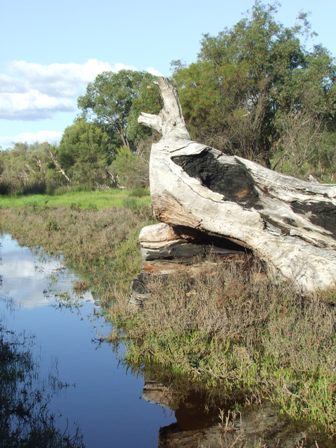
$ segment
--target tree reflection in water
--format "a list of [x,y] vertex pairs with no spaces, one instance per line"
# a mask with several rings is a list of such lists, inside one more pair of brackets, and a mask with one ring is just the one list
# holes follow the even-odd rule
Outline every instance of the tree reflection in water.
[[[30,348],[33,341],[25,335],[17,336],[0,324],[0,448],[84,448],[83,438],[76,428],[71,435],[69,431],[61,431],[55,427],[55,416],[48,409],[48,402],[50,395],[43,386],[38,385],[38,366],[33,360]],[[61,382],[53,381],[53,390],[56,391],[65,386]]]
[[335,448],[336,437],[329,437],[325,434],[319,433],[317,429],[304,423],[294,422],[280,415],[277,409],[268,402],[248,406],[241,403],[239,412],[234,410],[236,402],[228,397],[218,394],[211,395],[201,388],[193,387],[183,381],[170,381],[161,371],[161,382],[153,378],[153,370],[150,376],[145,374],[145,381],[143,393],[143,399],[168,407],[174,410],[176,422],[168,426],[161,427],[159,434],[158,448],[218,448],[222,447],[249,448]]

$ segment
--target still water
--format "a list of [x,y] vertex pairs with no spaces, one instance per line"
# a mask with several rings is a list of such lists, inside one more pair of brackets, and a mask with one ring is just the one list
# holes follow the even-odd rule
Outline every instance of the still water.
[[[9,235],[1,236],[0,295],[0,321],[4,321],[7,328],[18,334],[23,333],[34,338],[31,348],[33,356],[40,368],[40,379],[45,381],[51,374],[67,385],[52,396],[49,405],[49,410],[58,416],[58,425],[78,426],[83,435],[85,446],[94,448],[115,447],[157,447],[159,428],[175,422],[174,413],[167,408],[147,402],[142,398],[144,382],[143,377],[132,374],[120,361],[122,357],[122,348],[114,352],[109,344],[98,342],[100,338],[111,333],[111,327],[99,314],[99,309],[88,292],[81,298],[73,296],[72,286],[76,279],[72,273],[64,269],[61,259],[51,258],[42,253],[33,253],[29,248],[20,247]],[[74,301],[72,306],[67,306],[69,299]]]
[[[0,235],[0,330],[17,336],[28,343],[28,348],[38,372],[27,387],[34,387],[42,391],[46,397],[44,401],[57,429],[71,435],[79,431],[83,441],[83,446],[90,448],[149,448],[153,447],[168,448],[266,447],[315,447],[336,447],[336,440],[311,432],[306,426],[294,424],[279,416],[275,409],[269,405],[245,407],[241,413],[233,413],[234,403],[217,395],[210,396],[194,388],[186,382],[177,386],[153,369],[147,369],[145,374],[136,374],[123,363],[124,346],[113,347],[103,339],[111,333],[112,327],[100,314],[100,309],[89,291],[78,296],[74,291],[74,285],[78,278],[64,267],[62,258],[49,257],[42,251],[22,247],[9,235]],[[0,448],[8,448],[2,441],[3,421],[3,411],[0,405]],[[3,389],[0,381],[0,401]]]

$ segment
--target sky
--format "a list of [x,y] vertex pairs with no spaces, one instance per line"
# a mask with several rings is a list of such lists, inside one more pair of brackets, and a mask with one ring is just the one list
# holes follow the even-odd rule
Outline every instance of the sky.
[[[79,113],[76,104],[78,96],[84,94],[88,83],[93,81],[98,74],[107,70],[117,71],[124,68],[146,70],[154,74],[171,75],[170,66],[171,61],[179,59],[188,64],[196,61],[202,37],[205,33],[215,35],[239,21],[254,4],[254,0],[172,0],[166,1],[140,0],[0,0],[0,40],[2,44],[0,54],[0,147],[5,148],[16,142],[48,141],[55,144],[59,141],[65,128],[70,125]],[[309,21],[318,36],[305,44],[309,47],[315,44],[322,44],[336,57],[335,21],[336,15],[336,0],[281,0],[277,20],[287,26],[293,26],[300,11],[310,12]]]

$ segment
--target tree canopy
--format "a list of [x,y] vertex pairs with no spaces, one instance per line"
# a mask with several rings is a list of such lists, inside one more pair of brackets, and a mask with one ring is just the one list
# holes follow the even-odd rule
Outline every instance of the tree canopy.
[[112,162],[114,155],[114,144],[107,132],[99,125],[95,123],[90,123],[81,118],[79,118],[70,126],[65,129],[58,151],[57,158],[61,167],[66,173],[72,183],[79,184],[87,184],[92,187],[102,185],[110,185],[108,171],[108,167]]
[[12,149],[0,151],[0,194],[11,194],[22,193],[26,194],[51,192],[57,185],[62,185],[62,177],[56,168],[54,161],[56,156],[56,147],[47,143],[36,143],[29,145],[25,143],[16,143]]
[[310,31],[306,15],[301,14],[296,25],[289,28],[277,22],[275,18],[276,6],[256,2],[249,17],[242,18],[232,29],[225,29],[216,36],[204,35],[201,45],[198,61],[186,67],[177,64],[174,76],[179,92],[184,114],[191,133],[194,138],[210,144],[230,154],[236,154],[263,162],[269,166],[273,148],[281,135],[277,122],[285,114],[308,115],[329,128],[335,127],[335,65],[328,51],[319,45],[311,51],[307,51],[302,44],[300,38]]
[[111,135],[115,135],[119,140],[119,146],[126,146],[134,150],[136,142],[144,136],[149,134],[149,131],[144,129],[137,124],[137,117],[141,109],[145,108],[149,112],[156,113],[160,110],[161,106],[160,96],[157,88],[153,82],[154,77],[148,73],[129,70],[122,70],[117,73],[111,72],[105,72],[97,76],[94,82],[88,84],[86,94],[78,98],[78,105],[82,112],[82,116],[89,120],[99,124]]

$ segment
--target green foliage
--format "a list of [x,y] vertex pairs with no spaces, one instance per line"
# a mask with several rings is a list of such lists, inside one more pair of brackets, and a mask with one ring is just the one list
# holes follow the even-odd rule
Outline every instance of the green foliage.
[[16,194],[48,193],[52,193],[58,186],[63,185],[64,181],[62,176],[55,167],[54,161],[56,157],[56,147],[47,143],[36,143],[32,145],[17,143],[12,150],[0,151],[0,194],[5,194],[9,195]]
[[94,82],[90,83],[87,88],[86,94],[78,98],[78,106],[83,112],[83,116],[99,124],[107,129],[110,135],[115,135],[118,146],[125,146],[134,149],[136,143],[143,135],[148,135],[149,131],[142,128],[136,122],[139,110],[143,107],[149,112],[158,112],[160,109],[160,99],[158,89],[153,83],[154,77],[148,73],[128,70],[122,70],[117,73],[111,72],[105,72],[97,76]]
[[127,135],[130,142],[138,148],[141,144],[152,135],[152,131],[148,128],[138,123],[138,118],[141,112],[156,114],[159,113],[162,107],[162,102],[159,90],[158,85],[154,83],[154,77],[149,78],[146,75],[139,86],[137,94],[134,98],[128,117],[127,130]]
[[[332,433],[336,432],[334,389],[335,379],[335,310],[324,301],[322,296],[304,300],[296,295],[290,284],[273,284],[265,278],[261,280],[258,265],[252,266],[246,271],[233,263],[217,263],[213,271],[203,272],[193,277],[180,273],[156,281],[154,276],[148,286],[149,296],[144,303],[143,310],[136,313],[128,327],[128,334],[133,338],[126,356],[129,361],[138,365],[153,364],[168,368],[178,375],[185,375],[194,382],[205,381],[210,388],[221,388],[228,397],[241,395],[248,399],[267,399],[279,405],[281,410],[295,419],[314,422]],[[329,293],[328,302],[336,295],[335,289]],[[253,272],[260,276],[257,282]]]
[[114,268],[116,273],[126,273],[131,278],[136,276],[139,271],[139,267],[142,261],[141,256],[139,249],[138,244],[139,229],[137,228],[129,233],[128,238],[122,241],[116,246],[115,253]]
[[279,132],[279,138],[276,144],[272,160],[272,166],[276,169],[287,174],[305,178],[309,174],[323,182],[335,182],[335,176],[336,154],[335,150],[336,140],[336,133],[326,130],[322,123],[318,119],[314,119],[309,113],[304,112],[279,115],[276,122]]
[[150,209],[115,208],[98,211],[73,208],[44,209],[2,210],[0,217],[0,230],[14,234],[21,244],[43,246],[51,252],[62,250],[66,262],[76,267],[95,290],[96,294],[108,308],[106,315],[111,316],[115,322],[127,328],[127,334],[123,333],[127,349],[127,357],[131,362],[142,366],[147,362],[169,367],[176,374],[186,374],[190,380],[235,394],[239,391],[252,400],[266,398],[278,404],[282,410],[294,418],[308,420],[321,425],[328,431],[335,434],[335,308],[329,305],[335,302],[336,290],[331,290],[320,296],[304,299],[296,294],[289,284],[272,284],[261,273],[258,264],[245,269],[246,264],[225,262],[221,265],[210,263],[203,273],[195,274],[192,281],[183,271],[169,278],[155,279],[147,285],[150,293],[142,309],[133,313],[128,305],[129,283],[140,268],[141,260],[136,236],[142,226],[150,223]]
[[[295,26],[286,27],[276,20],[277,4],[266,5],[257,0],[250,13],[230,29],[225,29],[216,36],[203,35],[198,61],[187,67],[177,60],[172,62],[174,72],[173,79],[178,89],[185,119],[192,138],[215,147],[227,153],[245,157],[295,176],[306,177],[310,174],[323,181],[334,181],[336,120],[336,65],[328,50],[318,45],[308,52],[301,41],[303,37],[311,33],[306,14],[301,13]],[[132,188],[148,186],[148,170],[149,148],[159,135],[136,122],[141,111],[157,114],[163,106],[154,76],[146,72],[123,70],[117,73],[104,72],[88,85],[85,94],[77,99],[82,116],[65,130],[59,148],[46,144],[16,144],[11,151],[0,151],[0,194],[14,194],[49,193],[72,190],[104,189],[117,186]]]
[[108,167],[112,160],[113,156],[113,147],[109,135],[98,125],[93,123],[89,123],[83,119],[78,119],[70,126],[65,129],[57,154],[57,158],[61,166],[70,179],[72,185],[85,185],[88,189],[93,189],[99,186],[111,186],[111,177],[108,172]]
[[[102,304],[111,304],[115,297],[116,291],[128,291],[130,282],[136,273],[140,270],[141,258],[138,249],[138,235],[141,228],[149,223],[151,218],[151,213],[147,197],[136,199],[142,207],[123,207],[122,203],[127,195],[113,199],[102,207],[98,200],[101,192],[92,192],[91,197],[91,203],[97,205],[97,209],[86,207],[86,203],[73,206],[60,202],[58,207],[28,207],[17,209],[2,209],[0,215],[0,231],[11,233],[21,244],[26,245],[42,246],[51,253],[62,251],[65,260],[83,276],[100,299]],[[125,268],[127,261],[132,265],[132,269]]]
[[55,194],[51,195],[32,195],[12,197],[0,197],[0,209],[8,208],[15,209],[26,207],[37,210],[41,210],[48,208],[64,207],[74,209],[102,209],[114,207],[119,208],[123,207],[126,201],[131,200],[136,202],[136,208],[141,207],[148,206],[150,202],[149,193],[143,188],[144,195],[134,194],[134,191],[130,191],[123,189],[111,189],[106,191],[89,191],[69,192],[58,195]]
[[335,91],[336,67],[326,49],[316,46],[312,52],[306,51],[300,41],[300,37],[309,32],[309,25],[305,14],[301,14],[297,25],[290,28],[284,26],[275,20],[276,6],[272,5],[267,6],[257,1],[253,7],[250,16],[241,20],[231,29],[226,29],[215,37],[204,35],[198,61],[186,68],[179,64],[175,65],[174,78],[178,88],[185,117],[193,138],[212,145],[228,153],[243,156],[270,165],[270,158],[283,134],[278,126],[279,118],[291,114],[308,114],[321,130],[334,128],[336,119],[335,110]]
[[118,149],[115,159],[111,166],[112,173],[118,178],[118,182],[123,186],[131,189],[148,186],[148,180],[149,176],[148,167],[148,160],[139,153],[133,153],[128,147],[124,146]]

